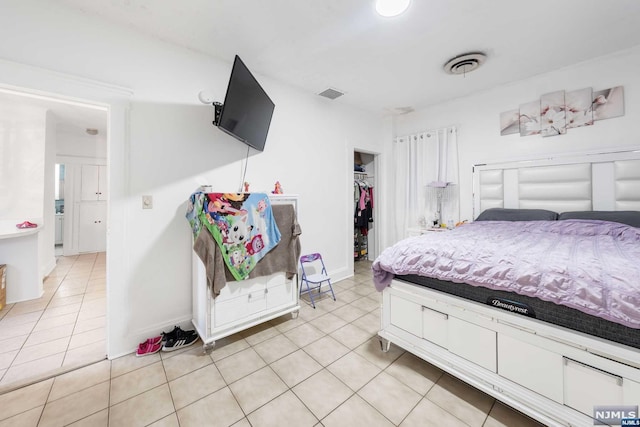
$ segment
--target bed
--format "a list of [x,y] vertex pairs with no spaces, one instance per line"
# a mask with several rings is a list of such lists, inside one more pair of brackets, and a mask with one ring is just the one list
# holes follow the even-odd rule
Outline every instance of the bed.
[[451,231],[411,237],[385,250],[374,262],[374,283],[383,294],[380,337],[384,349],[392,342],[547,425],[593,425],[598,405],[640,405],[640,279],[640,171],[640,151],[623,150],[616,152],[584,154],[523,162],[488,163],[474,166],[474,208],[479,220]]

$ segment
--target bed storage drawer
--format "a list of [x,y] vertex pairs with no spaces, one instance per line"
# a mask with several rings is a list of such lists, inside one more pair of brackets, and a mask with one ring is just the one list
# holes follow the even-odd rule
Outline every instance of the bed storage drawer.
[[563,403],[563,357],[559,354],[541,348],[503,334],[498,334],[498,374],[533,391],[551,399],[561,404]]
[[447,322],[448,326],[448,349],[452,352],[495,373],[496,369],[496,332],[454,317],[449,317]]
[[419,304],[400,297],[395,295],[390,295],[390,323],[395,326],[403,330],[421,338],[422,336],[422,306]]
[[587,415],[593,415],[594,406],[599,405],[621,405],[623,402],[623,380],[621,377],[573,360],[565,357],[564,360],[564,404]]
[[448,315],[444,313],[422,306],[422,337],[442,347],[447,348],[447,325]]

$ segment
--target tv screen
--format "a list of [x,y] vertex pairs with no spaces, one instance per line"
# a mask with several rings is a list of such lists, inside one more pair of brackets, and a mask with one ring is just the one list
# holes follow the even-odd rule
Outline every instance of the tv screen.
[[239,57],[236,54],[218,125],[222,130],[259,151],[263,151],[275,105]]

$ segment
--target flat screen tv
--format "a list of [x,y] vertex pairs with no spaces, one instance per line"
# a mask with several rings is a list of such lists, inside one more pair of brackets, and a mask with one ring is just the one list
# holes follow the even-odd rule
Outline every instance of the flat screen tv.
[[257,150],[263,152],[275,105],[240,58],[236,55],[220,116],[217,124],[220,129]]

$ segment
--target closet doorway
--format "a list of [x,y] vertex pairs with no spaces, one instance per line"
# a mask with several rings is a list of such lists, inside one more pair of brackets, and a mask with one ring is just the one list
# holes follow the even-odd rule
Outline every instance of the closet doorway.
[[[54,375],[105,359],[107,354],[106,335],[106,228],[107,199],[84,200],[81,191],[88,183],[83,182],[81,172],[86,165],[107,165],[107,149],[108,112],[106,107],[65,100],[53,95],[49,96],[0,87],[0,108],[4,113],[6,131],[0,139],[4,150],[10,157],[21,159],[20,165],[31,173],[32,179],[22,179],[17,173],[7,173],[1,177],[10,184],[22,185],[26,193],[39,195],[31,199],[39,200],[23,208],[15,194],[8,194],[13,204],[32,214],[44,226],[38,237],[42,249],[37,260],[43,279],[43,295],[37,299],[8,303],[0,313],[0,393]],[[93,246],[82,249],[82,215],[84,205],[100,206],[99,215],[94,221],[103,221],[103,233],[90,235]],[[22,135],[31,135],[27,145]]]
[[354,270],[361,264],[373,261],[378,253],[378,240],[377,236],[379,228],[379,210],[376,204],[376,174],[378,154],[356,149],[354,153],[353,206],[352,216],[354,225],[353,230],[353,252]]

